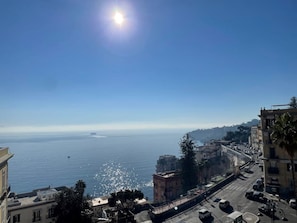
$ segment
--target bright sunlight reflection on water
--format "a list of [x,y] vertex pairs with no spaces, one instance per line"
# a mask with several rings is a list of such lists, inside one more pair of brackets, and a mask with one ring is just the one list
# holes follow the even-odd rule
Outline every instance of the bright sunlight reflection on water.
[[113,192],[120,191],[118,190],[133,189],[138,189],[144,186],[146,187],[150,187],[152,186],[152,182],[146,182],[140,183],[137,175],[133,169],[128,169],[124,167],[119,163],[114,161],[110,161],[108,162],[103,164],[97,173],[95,174],[94,179],[97,183],[94,187],[94,196],[101,195],[107,195]]

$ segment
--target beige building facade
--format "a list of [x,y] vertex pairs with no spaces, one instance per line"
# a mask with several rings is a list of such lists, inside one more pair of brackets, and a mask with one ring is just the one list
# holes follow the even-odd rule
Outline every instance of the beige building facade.
[[[297,109],[283,109],[267,110],[263,109],[260,114],[262,135],[263,151],[264,174],[265,184],[265,188],[266,192],[270,193],[277,194],[284,196],[291,196],[293,189],[293,182],[291,170],[290,158],[286,151],[273,143],[271,136],[272,131],[272,127],[277,117],[287,112],[296,118],[297,118]],[[295,154],[294,161],[295,173],[297,177],[297,154]],[[297,180],[294,184],[297,185]]]
[[31,192],[22,194],[16,194],[8,199],[8,215],[11,223],[29,223],[33,222],[44,223],[54,223],[56,220],[54,213],[54,209],[56,205],[55,196],[66,187],[60,187],[58,188],[46,188],[35,190]]
[[4,223],[8,222],[7,209],[7,197],[10,191],[10,188],[8,182],[8,160],[13,157],[13,154],[9,153],[9,149],[6,147],[4,148],[0,147],[0,172],[1,170],[0,185],[1,194],[0,201],[1,202],[0,209],[0,223]]

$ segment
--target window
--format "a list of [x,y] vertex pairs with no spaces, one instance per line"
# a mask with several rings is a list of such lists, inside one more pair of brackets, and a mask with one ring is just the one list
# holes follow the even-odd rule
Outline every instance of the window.
[[274,122],[274,119],[267,118],[266,121],[266,129],[268,129],[273,126]]
[[270,150],[270,158],[276,158],[275,149],[276,148],[271,147]]
[[48,210],[48,216],[46,217],[51,218],[55,216],[54,211],[54,207],[50,208]]
[[41,221],[40,210],[35,210],[33,213],[33,222]]
[[20,214],[16,214],[18,215],[14,215],[13,218],[13,223],[17,223],[20,222]]

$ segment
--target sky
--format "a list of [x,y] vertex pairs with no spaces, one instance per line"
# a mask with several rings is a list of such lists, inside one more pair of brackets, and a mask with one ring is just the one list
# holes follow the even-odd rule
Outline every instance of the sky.
[[[0,7],[0,132],[73,130],[124,129],[194,129],[237,124],[259,117],[261,107],[271,109],[273,104],[289,104],[290,98],[297,95],[297,1],[251,0],[218,1],[211,0],[41,0],[2,0]],[[123,24],[117,24],[112,18],[117,11],[123,16]]]

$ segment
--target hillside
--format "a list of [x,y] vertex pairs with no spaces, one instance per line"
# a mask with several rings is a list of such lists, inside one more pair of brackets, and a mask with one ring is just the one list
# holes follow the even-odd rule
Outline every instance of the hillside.
[[217,127],[209,129],[198,129],[188,133],[193,139],[198,140],[203,143],[213,139],[217,139],[215,140],[221,139],[225,136],[228,131],[236,131],[237,129],[240,125],[245,126],[251,127],[252,126],[258,125],[259,121],[258,119],[254,119],[248,122],[236,125],[230,126]]

